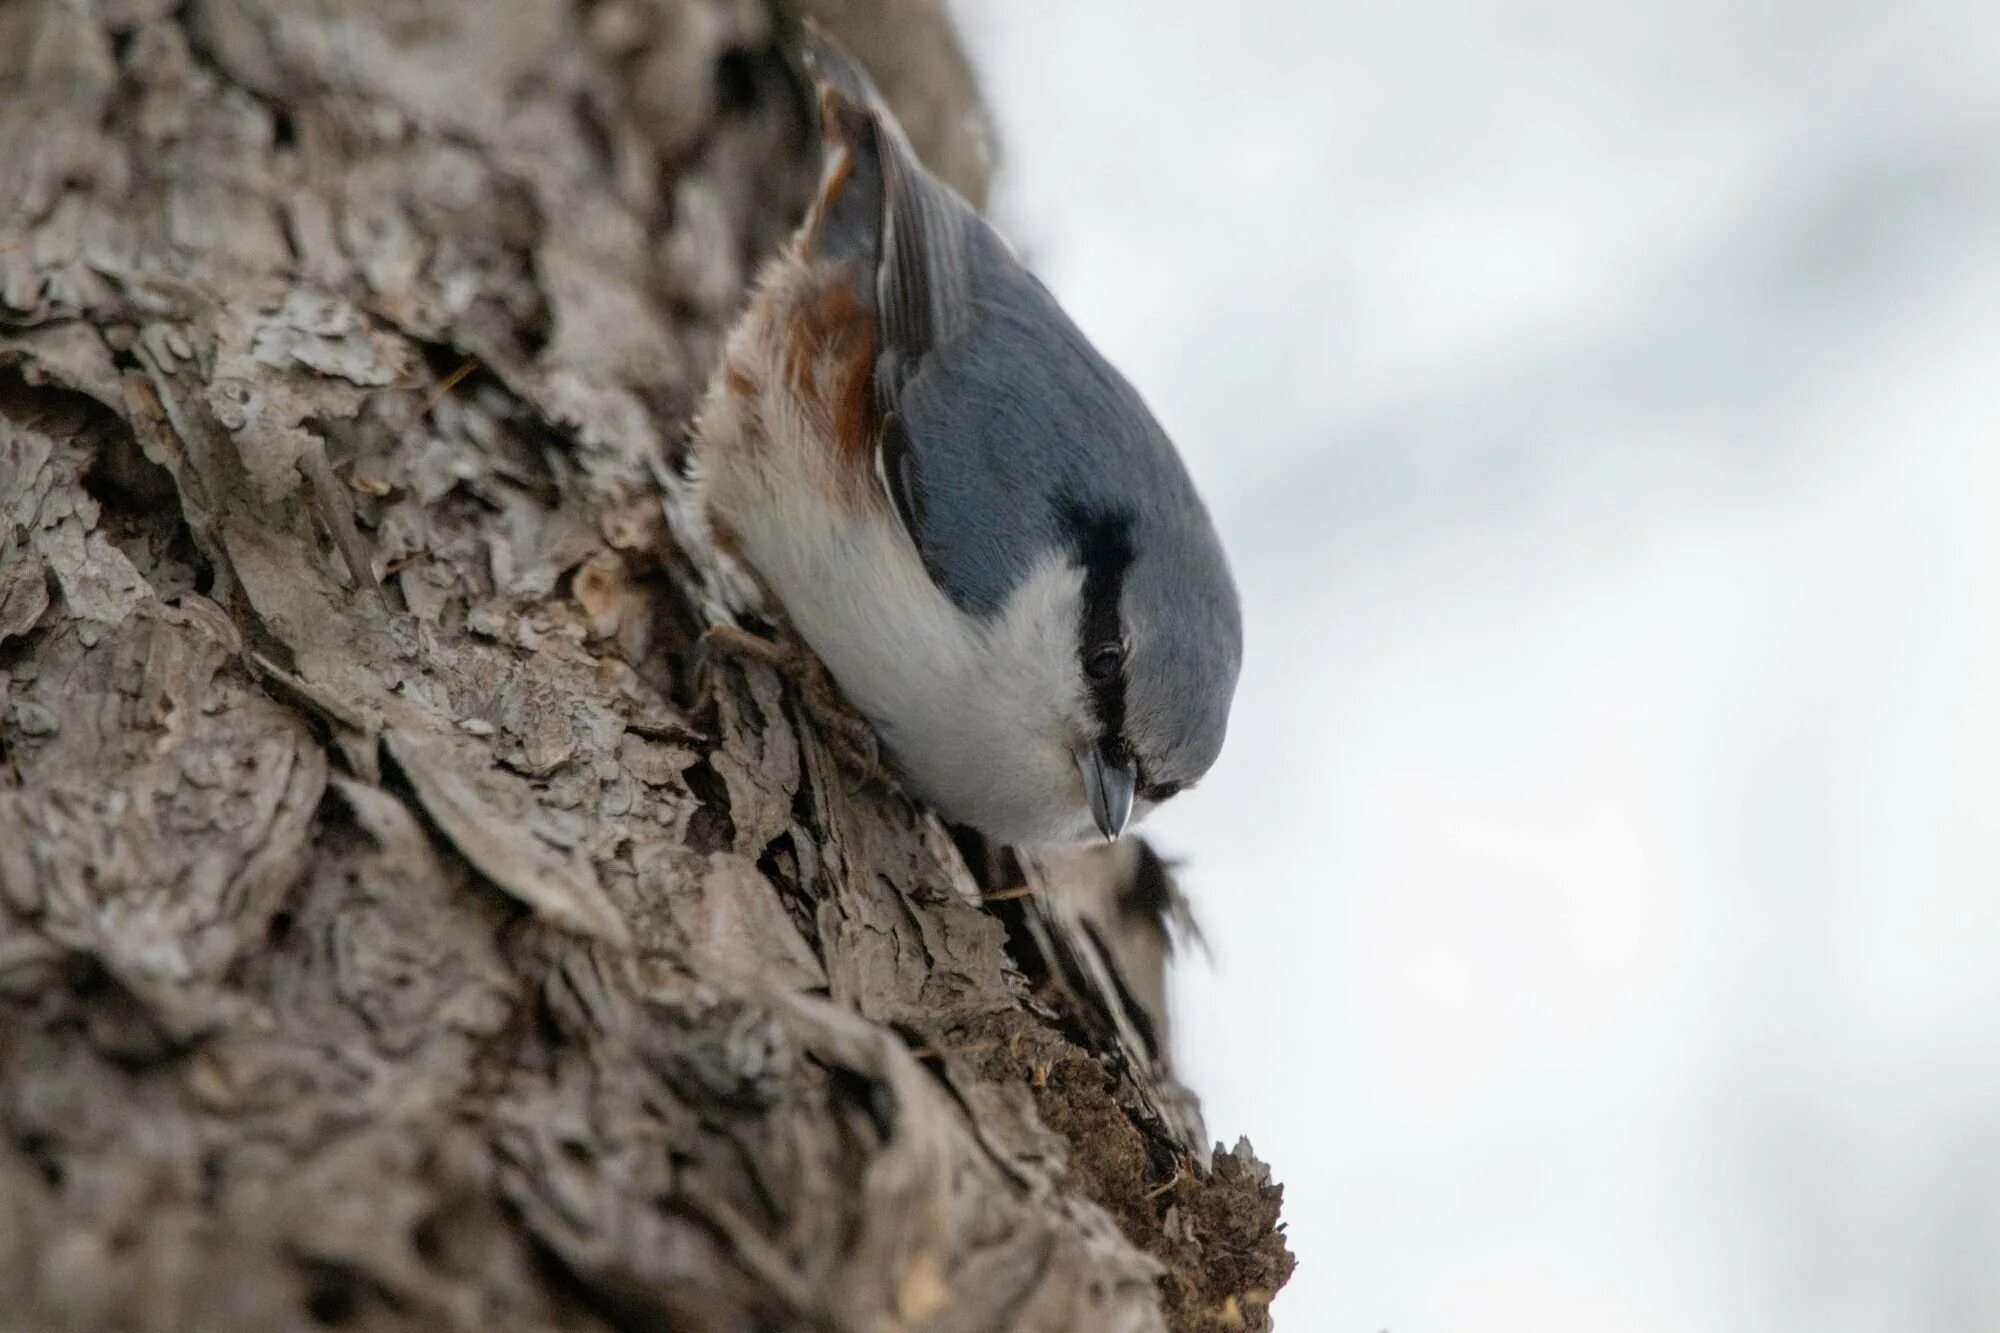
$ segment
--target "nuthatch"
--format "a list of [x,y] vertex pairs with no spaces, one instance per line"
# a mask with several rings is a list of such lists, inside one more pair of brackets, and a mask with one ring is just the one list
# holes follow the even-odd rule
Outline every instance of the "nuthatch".
[[754,569],[855,707],[873,724],[909,787],[949,818],[1016,847],[1118,837],[1130,821],[1204,775],[1222,744],[1242,652],[1238,599],[1214,528],[1174,447],[1133,388],[1101,356],[988,223],[919,162],[894,117],[862,71],[825,37],[809,34],[807,56],[825,150],[820,185],[800,230],[763,271],[748,309],[729,340],[698,420],[693,479],[715,545]]

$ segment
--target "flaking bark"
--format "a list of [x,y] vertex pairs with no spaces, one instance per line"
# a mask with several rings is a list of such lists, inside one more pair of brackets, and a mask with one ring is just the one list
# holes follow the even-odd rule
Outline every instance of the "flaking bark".
[[[694,401],[755,263],[792,227],[815,166],[782,12],[752,1],[0,0],[0,1329],[1256,1329],[1291,1264],[1275,1226],[1278,1192],[1244,1146],[1209,1160],[1195,1107],[1167,1074],[1161,972],[1175,894],[1156,861],[1094,853],[1031,866],[983,849],[833,756],[787,678],[755,660],[699,654],[698,575],[659,521]],[[890,80],[921,147],[975,197],[985,184],[985,123],[946,21],[927,3],[825,6],[866,58],[873,28],[897,34]]]

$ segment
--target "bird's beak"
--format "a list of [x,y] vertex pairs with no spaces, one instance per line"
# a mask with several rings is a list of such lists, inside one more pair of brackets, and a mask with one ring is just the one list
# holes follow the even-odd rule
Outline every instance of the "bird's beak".
[[1136,783],[1136,764],[1129,755],[1109,756],[1102,745],[1093,745],[1078,756],[1078,762],[1087,796],[1096,825],[1107,841],[1116,841],[1122,833],[1130,817],[1134,802]]

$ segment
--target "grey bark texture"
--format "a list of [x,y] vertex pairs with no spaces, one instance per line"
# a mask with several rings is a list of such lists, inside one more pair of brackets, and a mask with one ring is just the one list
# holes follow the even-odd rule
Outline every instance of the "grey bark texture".
[[[755,0],[0,0],[0,1330],[1119,1330],[1260,1328],[1289,1267],[1268,1172],[1247,1151],[1208,1154],[1195,1108],[1167,1071],[1160,983],[1175,895],[1163,867],[1137,847],[1026,863],[953,833],[826,742],[790,675],[753,658],[702,651],[697,568],[660,521],[693,404],[755,264],[794,224],[816,164],[790,48],[797,11]],[[846,1],[824,16],[879,68],[922,149],[976,198],[991,160],[985,119],[948,23],[928,0]]]

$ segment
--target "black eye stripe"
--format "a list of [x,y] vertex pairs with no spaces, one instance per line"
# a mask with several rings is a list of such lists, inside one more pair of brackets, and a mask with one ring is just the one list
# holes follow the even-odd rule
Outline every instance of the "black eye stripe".
[[[1094,713],[1103,730],[1105,744],[1122,752],[1127,748],[1123,737],[1126,683],[1120,603],[1124,578],[1133,558],[1128,515],[1057,502],[1070,530],[1084,575],[1081,598],[1080,655]],[[1116,669],[1094,670],[1101,657]]]

